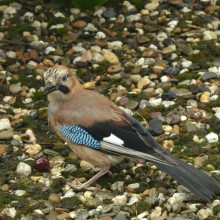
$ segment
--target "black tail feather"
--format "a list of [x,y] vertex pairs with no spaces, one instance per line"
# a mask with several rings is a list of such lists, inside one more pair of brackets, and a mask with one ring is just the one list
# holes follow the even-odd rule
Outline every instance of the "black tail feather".
[[[176,166],[168,166],[164,164],[158,164],[160,163],[151,162],[155,165],[160,169],[168,174],[174,179],[176,180],[190,191],[199,197],[203,200],[207,202],[211,202],[211,201],[216,195],[220,194],[220,184],[214,179],[210,177],[206,174],[193,166],[188,164],[181,160],[177,158],[174,159],[180,164]],[[170,156],[174,158],[174,156],[170,155]]]

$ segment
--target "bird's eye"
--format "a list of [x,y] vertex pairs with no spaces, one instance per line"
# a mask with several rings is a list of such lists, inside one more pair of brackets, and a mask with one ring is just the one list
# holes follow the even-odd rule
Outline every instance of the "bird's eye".
[[68,77],[69,76],[65,75],[63,76],[62,77],[62,81],[65,82],[66,82]]

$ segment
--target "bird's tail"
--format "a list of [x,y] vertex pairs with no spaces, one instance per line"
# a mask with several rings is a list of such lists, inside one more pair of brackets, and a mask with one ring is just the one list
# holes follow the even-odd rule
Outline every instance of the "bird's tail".
[[155,165],[161,170],[165,172],[171,176],[172,178],[176,180],[185,187],[203,200],[207,202],[209,202],[213,199],[215,195],[220,194],[220,186],[218,182],[214,179],[209,176],[205,173],[181,160],[170,155],[172,157],[176,160],[179,165],[175,166],[170,166],[163,164],[155,162],[151,162]]

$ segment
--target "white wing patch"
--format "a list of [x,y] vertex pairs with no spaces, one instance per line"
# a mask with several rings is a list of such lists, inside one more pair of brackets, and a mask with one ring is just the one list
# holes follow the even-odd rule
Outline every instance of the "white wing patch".
[[113,134],[112,134],[108,137],[103,138],[103,142],[104,141],[114,144],[122,146],[124,143],[125,142]]

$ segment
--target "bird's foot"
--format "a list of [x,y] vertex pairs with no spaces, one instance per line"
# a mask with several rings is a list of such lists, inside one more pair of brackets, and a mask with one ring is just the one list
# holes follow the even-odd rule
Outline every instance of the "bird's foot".
[[93,191],[97,189],[97,187],[91,187],[86,185],[82,183],[77,179],[75,179],[77,183],[78,184],[69,183],[71,182],[67,183],[71,188],[73,188],[79,190],[86,189],[84,190],[89,190]]

